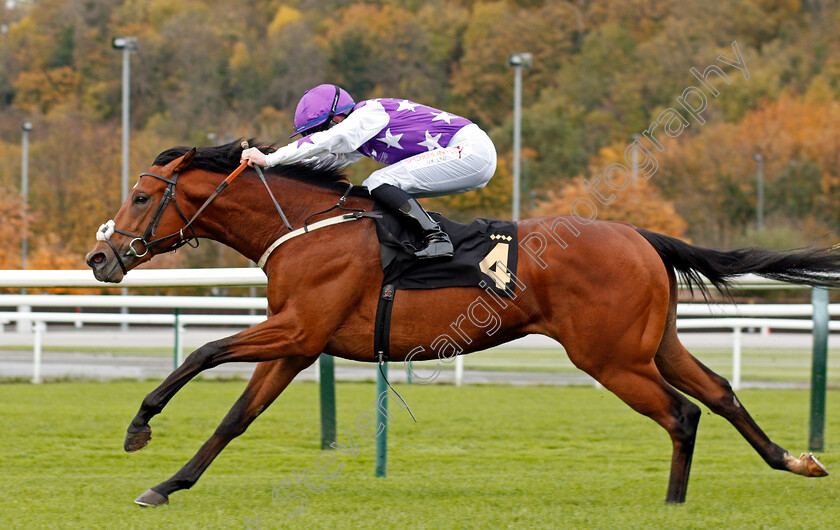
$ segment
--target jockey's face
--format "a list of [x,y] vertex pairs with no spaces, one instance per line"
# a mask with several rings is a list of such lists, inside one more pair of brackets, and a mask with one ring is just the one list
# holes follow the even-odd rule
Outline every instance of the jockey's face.
[[325,131],[329,129],[333,126],[337,124],[342,122],[346,117],[346,115],[335,115],[330,122],[323,124],[320,126],[311,128],[303,134],[304,137],[317,132]]

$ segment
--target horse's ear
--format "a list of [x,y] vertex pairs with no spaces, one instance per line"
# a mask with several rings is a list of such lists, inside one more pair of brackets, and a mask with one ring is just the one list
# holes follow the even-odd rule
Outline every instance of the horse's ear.
[[196,153],[196,149],[197,148],[193,147],[182,157],[180,161],[177,161],[176,165],[173,171],[182,171],[187,169],[191,165],[193,160]]

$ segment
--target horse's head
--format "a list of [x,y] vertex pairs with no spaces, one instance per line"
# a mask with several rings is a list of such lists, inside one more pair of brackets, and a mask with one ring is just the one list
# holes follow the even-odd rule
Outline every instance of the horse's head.
[[197,152],[193,149],[163,166],[153,165],[140,179],[131,191],[115,217],[100,227],[96,235],[98,242],[86,257],[86,262],[92,269],[96,278],[101,281],[119,283],[128,271],[151,259],[153,255],[172,250],[188,242],[192,237],[183,230],[187,223],[187,219],[175,199],[175,187],[179,172],[188,168]]

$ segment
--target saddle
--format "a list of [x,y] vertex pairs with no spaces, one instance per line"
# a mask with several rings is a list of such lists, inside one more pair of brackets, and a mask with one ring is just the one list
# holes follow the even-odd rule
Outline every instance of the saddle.
[[450,237],[455,252],[451,259],[427,260],[417,259],[413,252],[422,247],[422,236],[412,230],[405,228],[396,215],[381,209],[374,209],[371,216],[375,221],[384,276],[375,321],[374,349],[378,362],[387,362],[389,357],[390,318],[392,305],[397,290],[437,289],[455,287],[475,287],[494,292],[497,296],[515,297],[518,251],[516,226],[513,222],[479,218],[467,225],[452,221],[435,212],[428,212],[432,217]]
[[502,296],[513,297],[515,285],[511,275],[515,276],[517,268],[517,234],[515,222],[478,218],[468,225],[452,221],[435,212],[429,212],[432,217],[450,237],[454,248],[454,256],[450,259],[418,260],[413,253],[423,245],[422,237],[415,231],[406,228],[398,217],[386,210],[375,209],[372,213],[375,221],[384,276],[383,285],[393,285],[395,289],[435,289],[451,287],[489,287]]

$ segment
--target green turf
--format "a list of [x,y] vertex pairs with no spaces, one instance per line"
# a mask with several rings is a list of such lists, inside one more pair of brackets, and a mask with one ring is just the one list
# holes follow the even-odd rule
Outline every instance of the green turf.
[[[836,477],[809,479],[769,469],[729,424],[703,409],[687,505],[663,505],[671,447],[664,430],[635,413],[607,391],[590,388],[398,385],[420,422],[415,425],[404,411],[396,410],[389,432],[388,479],[374,479],[374,442],[355,435],[359,457],[336,453],[344,468],[319,496],[310,492],[308,506],[296,520],[283,515],[294,507],[273,504],[271,490],[283,480],[293,479],[292,470],[312,469],[320,452],[317,385],[305,383],[293,384],[280,400],[224,451],[193,489],[172,494],[171,505],[145,510],[133,505],[134,497],[176,472],[212,432],[244,386],[244,382],[192,382],[153,421],[153,442],[138,454],[125,454],[121,448],[125,429],[144,395],[158,383],[150,382],[19,384],[0,385],[0,495],[0,528],[247,528],[245,518],[260,519],[260,529],[285,527],[472,528],[520,527],[687,528],[745,528],[836,527],[840,509],[840,485]],[[774,441],[796,453],[806,448],[808,393],[804,391],[748,391],[738,395]],[[372,410],[373,384],[338,384],[338,428],[341,433],[363,412]],[[820,456],[829,469],[840,472],[840,425],[836,420],[840,391],[828,393],[827,448]]]

